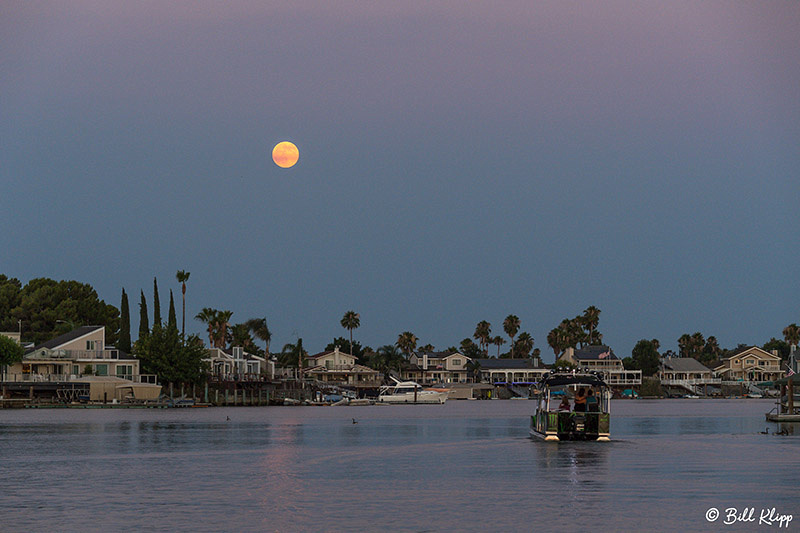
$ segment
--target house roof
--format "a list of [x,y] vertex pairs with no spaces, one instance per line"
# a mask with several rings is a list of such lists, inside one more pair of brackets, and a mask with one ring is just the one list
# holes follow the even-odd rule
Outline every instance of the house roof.
[[40,344],[32,348],[32,350],[37,350],[42,348],[55,349],[62,345],[95,331],[104,327],[105,326],[81,326],[67,333]]
[[474,359],[479,364],[481,369],[491,370],[500,369],[515,369],[519,370],[532,369],[543,369],[544,367],[538,365],[538,359],[534,360],[530,358],[520,359],[515,359],[505,358],[501,359],[491,358]]
[[780,356],[777,356],[757,346],[744,346],[736,349],[727,356],[722,359],[723,361],[731,359],[749,351],[754,351],[753,355],[766,356],[776,359],[780,360]]
[[662,359],[661,362],[665,369],[667,369],[678,372],[711,372],[711,369],[705,366],[695,359],[690,357],[672,358],[667,357]]
[[[593,346],[588,346],[575,350],[574,355],[575,360],[616,360],[620,359],[616,356],[611,348],[605,345],[591,345]],[[609,354],[603,357],[599,357],[604,354]]]

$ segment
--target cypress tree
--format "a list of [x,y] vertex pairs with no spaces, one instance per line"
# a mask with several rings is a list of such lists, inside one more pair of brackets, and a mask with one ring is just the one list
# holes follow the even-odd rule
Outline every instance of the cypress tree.
[[173,295],[172,289],[170,289],[170,298],[168,316],[168,330],[174,330],[177,334],[177,325],[176,314]]
[[140,312],[139,339],[142,339],[149,335],[149,327],[147,307],[145,297],[142,289],[141,293]]
[[157,280],[154,276],[154,314],[153,325],[154,327],[158,326],[160,327],[162,322],[161,317],[159,296],[157,282]]
[[130,353],[131,351],[130,319],[128,297],[123,287],[122,292],[120,311],[120,328],[118,344],[118,348],[124,352]]

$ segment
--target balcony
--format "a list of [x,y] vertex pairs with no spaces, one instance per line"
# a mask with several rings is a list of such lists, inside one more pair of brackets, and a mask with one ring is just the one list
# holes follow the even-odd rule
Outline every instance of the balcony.
[[[28,373],[8,373],[3,376],[1,381],[11,383],[20,383],[24,382],[37,383],[43,383],[68,382],[75,381],[81,378],[94,377],[94,374],[50,374]],[[125,379],[137,383],[142,383],[157,384],[157,375],[143,374],[130,374],[126,375],[98,376],[99,377],[115,377]]]

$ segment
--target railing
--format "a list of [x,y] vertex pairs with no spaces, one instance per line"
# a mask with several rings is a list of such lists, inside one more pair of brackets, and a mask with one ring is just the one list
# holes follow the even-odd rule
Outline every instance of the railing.
[[[19,373],[9,373],[4,375],[0,381],[9,382],[69,382],[82,378],[94,376],[94,374],[47,374],[27,373],[23,374]],[[157,375],[143,374],[128,374],[126,375],[121,375],[99,376],[102,377],[116,377],[128,380],[137,383],[144,383],[157,384]]]
[[119,350],[113,349],[115,350],[66,350],[67,356],[69,358],[77,360],[114,360],[119,359]]
[[661,385],[669,385],[690,386],[712,384],[718,384],[722,383],[722,378],[696,378],[694,379],[661,379]]

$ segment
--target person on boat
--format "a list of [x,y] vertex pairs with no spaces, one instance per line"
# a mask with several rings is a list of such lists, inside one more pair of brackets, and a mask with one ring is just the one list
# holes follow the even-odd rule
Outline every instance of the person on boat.
[[569,400],[566,395],[562,398],[560,405],[559,403],[558,411],[562,411],[567,412],[571,411],[571,406]]
[[585,388],[581,387],[576,394],[574,400],[574,408],[575,412],[585,412],[587,403],[587,397]]
[[595,395],[593,390],[589,388],[588,394],[586,400],[586,412],[599,412],[599,406],[598,399]]

